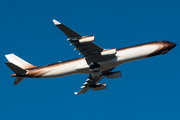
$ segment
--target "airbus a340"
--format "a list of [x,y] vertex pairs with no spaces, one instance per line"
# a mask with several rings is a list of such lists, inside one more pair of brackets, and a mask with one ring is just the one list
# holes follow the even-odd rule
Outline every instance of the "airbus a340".
[[84,57],[70,60],[66,61],[39,67],[31,64],[13,54],[5,55],[9,62],[4,63],[15,73],[10,76],[16,77],[14,84],[15,85],[19,84],[22,80],[27,77],[34,78],[47,78],[60,77],[74,74],[79,73],[85,74],[89,74],[89,76],[85,82],[81,87],[81,89],[79,92],[75,92],[75,94],[83,94],[92,88],[92,90],[101,90],[106,89],[106,83],[97,83],[100,81],[106,76],[108,78],[116,78],[121,77],[121,71],[111,72],[114,68],[125,63],[146,58],[166,53],[172,49],[176,46],[176,44],[168,41],[156,41],[134,46],[121,49],[111,48],[113,49],[104,49],[97,45],[92,42],[96,41],[94,36],[83,36],[72,30],[66,26],[59,22],[54,19],[53,21],[56,26],[68,37],[68,41],[75,46],[75,50],[79,50]]

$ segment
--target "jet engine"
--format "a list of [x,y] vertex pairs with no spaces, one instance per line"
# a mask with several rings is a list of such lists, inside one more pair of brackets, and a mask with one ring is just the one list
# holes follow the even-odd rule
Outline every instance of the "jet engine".
[[121,77],[121,72],[119,71],[115,72],[111,72],[110,74],[106,75],[107,79],[116,78]]
[[83,38],[79,39],[79,43],[90,43],[96,40],[95,39],[95,38],[93,34],[92,36],[88,36],[82,37]]
[[101,54],[102,56],[115,55],[116,53],[116,48],[112,48],[114,49],[107,49],[102,51]]
[[93,87],[92,88],[93,91],[106,89],[106,83],[99,83],[101,84],[97,84]]

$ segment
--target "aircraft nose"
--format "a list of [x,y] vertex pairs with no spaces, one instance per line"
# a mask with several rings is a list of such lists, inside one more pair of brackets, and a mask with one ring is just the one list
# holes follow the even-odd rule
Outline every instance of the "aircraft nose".
[[163,43],[167,45],[167,48],[166,48],[168,51],[174,48],[177,44],[172,42],[167,41],[163,41]]

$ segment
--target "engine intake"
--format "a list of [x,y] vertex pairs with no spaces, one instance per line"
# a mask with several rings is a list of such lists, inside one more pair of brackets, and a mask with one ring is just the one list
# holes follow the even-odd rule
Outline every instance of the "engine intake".
[[97,84],[93,87],[92,88],[93,91],[106,89],[106,83],[99,83],[101,84]]

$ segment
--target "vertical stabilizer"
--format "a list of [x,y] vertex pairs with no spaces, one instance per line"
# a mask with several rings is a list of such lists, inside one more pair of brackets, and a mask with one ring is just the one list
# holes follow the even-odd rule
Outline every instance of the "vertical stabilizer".
[[37,67],[27,62],[14,54],[9,54],[4,56],[8,59],[8,61],[24,69],[35,67]]
[[5,64],[16,74],[14,75],[16,78],[14,82],[14,85],[16,85],[23,81],[25,79],[24,75],[25,76],[28,71],[26,69],[35,67],[37,67],[29,63],[17,56],[13,54],[9,54],[4,56],[8,59],[9,62],[5,62]]

